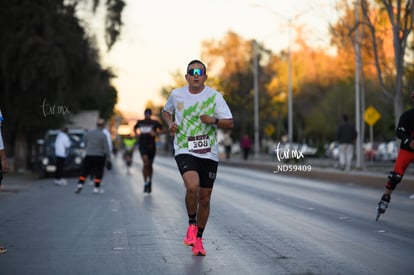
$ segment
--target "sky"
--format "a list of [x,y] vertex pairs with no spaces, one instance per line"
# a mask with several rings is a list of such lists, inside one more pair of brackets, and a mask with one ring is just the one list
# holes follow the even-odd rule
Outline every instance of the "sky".
[[[123,24],[121,38],[108,53],[102,46],[103,64],[112,68],[117,76],[113,83],[118,91],[118,101],[116,108],[125,113],[142,116],[146,104],[149,100],[158,105],[164,104],[164,100],[160,96],[161,87],[172,84],[172,73],[178,70],[184,74],[188,62],[194,59],[200,59],[202,41],[209,40],[221,41],[227,32],[233,31],[246,40],[255,39],[264,44],[265,47],[277,52],[289,46],[289,37],[295,38],[295,26],[305,26],[309,43],[313,45],[328,45],[328,24],[333,23],[337,15],[335,8],[336,0],[222,0],[195,1],[183,0],[153,0],[149,1],[131,0],[125,0],[127,4],[123,13]],[[293,27],[289,29],[289,18]]]

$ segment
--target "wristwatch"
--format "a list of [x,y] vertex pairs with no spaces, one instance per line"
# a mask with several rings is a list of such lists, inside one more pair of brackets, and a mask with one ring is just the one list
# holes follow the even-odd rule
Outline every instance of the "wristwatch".
[[218,117],[217,119],[216,117],[214,123],[216,125],[218,125],[219,121]]

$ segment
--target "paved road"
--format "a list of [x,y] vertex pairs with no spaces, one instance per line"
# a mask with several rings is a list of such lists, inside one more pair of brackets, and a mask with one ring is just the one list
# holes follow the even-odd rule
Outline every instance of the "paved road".
[[132,175],[127,176],[121,161],[115,162],[113,171],[106,173],[104,184],[106,192],[100,195],[92,194],[92,187],[88,186],[77,196],[73,192],[77,179],[71,179],[70,185],[65,187],[54,186],[51,179],[29,179],[22,177],[11,177],[5,181],[5,192],[0,193],[0,243],[9,249],[7,253],[0,255],[0,274],[128,274],[350,274],[413,274],[414,237],[413,200],[408,199],[409,192],[402,190],[393,195],[392,205],[378,223],[374,221],[376,203],[383,187],[361,186],[350,183],[346,184],[325,180],[307,179],[274,173],[270,170],[254,170],[226,165],[221,166],[213,195],[210,220],[205,233],[206,257],[193,257],[190,249],[182,244],[187,219],[183,203],[184,189],[174,162],[170,157],[158,156],[155,165],[154,192],[150,195],[143,194],[139,160],[135,161]]

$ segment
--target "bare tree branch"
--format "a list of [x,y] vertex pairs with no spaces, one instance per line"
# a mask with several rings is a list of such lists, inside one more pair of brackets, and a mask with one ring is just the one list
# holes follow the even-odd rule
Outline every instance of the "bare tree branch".
[[395,80],[391,91],[387,90],[379,62],[378,51],[378,47],[376,37],[376,27],[372,20],[372,16],[370,13],[371,8],[370,8],[367,0],[361,0],[361,8],[365,19],[364,22],[369,28],[371,35],[371,40],[373,47],[373,51],[378,78],[383,93],[393,98],[394,106],[395,123],[396,125],[403,110],[402,94],[403,86],[403,80],[405,60],[405,54],[408,38],[413,28],[413,0],[405,0],[405,6],[401,5],[403,0],[380,0],[386,12],[391,25],[393,37]]

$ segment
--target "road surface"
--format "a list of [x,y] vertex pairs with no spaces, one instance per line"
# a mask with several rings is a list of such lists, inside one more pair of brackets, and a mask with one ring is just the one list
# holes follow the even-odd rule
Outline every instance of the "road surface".
[[229,275],[276,274],[414,274],[414,200],[409,200],[407,191],[395,191],[389,210],[375,223],[376,205],[383,188],[378,188],[287,176],[276,174],[271,171],[258,171],[242,167],[220,166],[212,197],[210,218],[204,234],[204,246],[207,252],[205,257],[193,257],[190,249],[182,244],[188,220],[184,204],[184,187],[173,158],[166,156],[156,156],[152,195],[144,194],[139,154],[136,154],[131,174],[127,175],[124,165],[120,158],[114,161],[114,170],[105,172],[104,184],[105,194],[92,194],[92,187],[87,184],[80,195],[73,194],[77,178],[69,178],[69,186],[61,187],[55,186],[52,179],[29,179],[22,177],[5,178],[4,192],[0,193],[0,244],[8,248],[8,252],[0,255],[0,275],[28,274],[58,275],[69,274],[166,274],[170,275],[223,274]]

